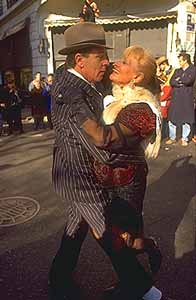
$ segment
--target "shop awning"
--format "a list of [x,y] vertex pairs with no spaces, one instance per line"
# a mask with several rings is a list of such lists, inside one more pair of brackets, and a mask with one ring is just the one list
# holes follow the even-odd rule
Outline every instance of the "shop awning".
[[[147,14],[149,15],[142,14],[134,15],[118,16],[114,16],[102,17],[98,18],[96,22],[99,24],[104,25],[108,25],[135,24],[135,25],[141,23],[141,27],[143,23],[166,21],[172,23],[176,22],[177,18],[177,12],[163,12],[165,13],[155,14]],[[48,19],[45,20],[45,26],[49,26],[47,27],[52,28],[54,32],[59,33],[61,33],[57,31],[61,31],[61,27],[65,28],[74,24],[79,21],[79,18],[75,18],[62,16],[50,15]]]

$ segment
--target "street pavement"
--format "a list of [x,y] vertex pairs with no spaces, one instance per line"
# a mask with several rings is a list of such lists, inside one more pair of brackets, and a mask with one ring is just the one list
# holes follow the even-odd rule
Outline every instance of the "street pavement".
[[[52,259],[59,244],[66,218],[64,204],[53,191],[51,183],[52,147],[54,135],[53,131],[43,130],[34,132],[31,127],[25,127],[26,134],[0,137],[0,300],[47,300],[47,280],[48,272]],[[164,142],[157,160],[149,162],[148,186],[145,199],[144,216],[146,232],[157,239],[163,254],[163,261],[161,269],[156,279],[156,284],[162,291],[166,300],[196,300],[196,257],[195,253],[196,239],[195,232],[196,226],[196,146],[191,142],[188,147],[183,147],[179,144],[165,147]],[[83,291],[85,300],[102,300],[101,296],[103,289],[115,282],[117,278],[108,258],[89,234],[84,242],[77,268],[74,275],[76,281]],[[31,199],[35,202],[37,211],[25,222],[15,218],[5,225],[3,218],[8,215],[5,205],[1,207],[1,203],[13,203],[14,199]],[[10,208],[9,214],[13,213],[19,214],[20,208]]]

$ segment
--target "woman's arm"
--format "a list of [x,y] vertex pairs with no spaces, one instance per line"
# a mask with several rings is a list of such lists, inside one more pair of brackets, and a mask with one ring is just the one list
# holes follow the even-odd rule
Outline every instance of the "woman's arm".
[[121,110],[116,119],[114,124],[110,125],[100,125],[97,121],[90,119],[85,120],[81,127],[95,145],[98,147],[109,149],[113,146],[114,142],[120,142],[123,146],[123,137],[127,138],[134,137],[139,137],[141,139],[145,138],[155,130],[156,126],[156,121],[155,116],[147,104],[132,104]]
[[[119,142],[121,139],[118,132],[117,128],[117,124],[111,125],[101,125],[96,121],[91,119],[87,119],[82,125],[82,128],[96,146],[102,148],[110,148],[111,144],[115,142]],[[133,135],[133,134],[132,130],[123,125],[124,124],[118,123],[119,127],[122,134],[123,135],[128,137],[129,136]]]

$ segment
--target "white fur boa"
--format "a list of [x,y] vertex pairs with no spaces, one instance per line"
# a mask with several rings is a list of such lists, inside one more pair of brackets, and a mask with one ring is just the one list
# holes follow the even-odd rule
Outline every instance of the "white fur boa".
[[149,137],[142,141],[141,145],[145,151],[146,158],[156,158],[159,152],[161,140],[161,117],[160,106],[158,101],[156,97],[148,90],[142,87],[135,87],[133,88],[129,85],[122,87],[118,85],[113,85],[113,98],[111,95],[104,97],[104,103],[106,104],[111,103],[107,106],[106,106],[103,112],[103,118],[105,123],[109,125],[114,122],[119,112],[128,105],[132,103],[144,103],[148,104],[153,112],[156,116],[156,138],[154,143],[150,143],[151,137]]

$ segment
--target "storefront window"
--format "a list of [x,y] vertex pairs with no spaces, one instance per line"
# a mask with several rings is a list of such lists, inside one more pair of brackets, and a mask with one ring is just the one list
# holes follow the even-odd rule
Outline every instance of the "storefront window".
[[15,4],[18,0],[7,0],[7,7],[8,9]]

